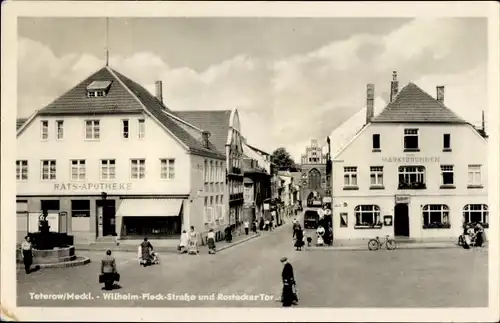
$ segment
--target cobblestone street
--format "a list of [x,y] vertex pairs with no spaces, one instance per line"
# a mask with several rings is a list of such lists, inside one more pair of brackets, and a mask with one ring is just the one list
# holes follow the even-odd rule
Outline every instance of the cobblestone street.
[[[18,306],[154,306],[169,307],[192,306],[253,307],[279,307],[281,264],[279,260],[282,256],[287,256],[294,267],[299,290],[300,307],[474,307],[487,306],[488,275],[487,266],[488,256],[487,249],[465,250],[458,248],[453,249],[381,250],[376,252],[362,251],[293,251],[290,223],[274,232],[264,232],[262,236],[213,255],[202,253],[197,256],[166,254],[161,258],[161,264],[145,268],[138,266],[135,252],[114,252],[121,277],[121,288],[113,291],[117,295],[127,296],[147,294],[154,295],[175,296],[184,300],[152,300],[148,299],[107,300],[97,281],[102,252],[79,252],[92,259],[91,264],[80,267],[57,269],[44,269],[28,275],[18,270]],[[90,293],[92,300],[33,300],[29,293],[61,294],[66,293]],[[256,295],[256,300],[217,299],[221,296],[230,298],[234,295]],[[185,294],[198,296],[215,294],[215,300],[207,299],[185,300]]]

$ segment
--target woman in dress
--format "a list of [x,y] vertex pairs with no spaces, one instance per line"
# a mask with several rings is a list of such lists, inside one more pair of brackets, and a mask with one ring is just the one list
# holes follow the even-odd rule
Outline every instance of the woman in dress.
[[29,236],[25,236],[25,240],[23,242],[21,246],[23,258],[24,265],[26,274],[30,274],[30,268],[33,262],[32,246],[31,241]]
[[294,245],[297,251],[300,251],[303,245],[303,232],[299,225],[295,232],[295,245]]
[[196,231],[195,230],[194,226],[192,226],[190,227],[189,242],[189,254],[196,254],[199,252],[198,247],[198,235]]
[[180,253],[186,253],[187,251],[189,240],[188,234],[187,234],[186,230],[183,230],[183,231],[180,238],[179,248],[178,249]]

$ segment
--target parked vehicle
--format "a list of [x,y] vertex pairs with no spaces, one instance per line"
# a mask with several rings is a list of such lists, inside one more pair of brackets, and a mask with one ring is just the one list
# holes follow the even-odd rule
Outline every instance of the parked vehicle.
[[318,227],[319,221],[319,216],[317,212],[317,209],[306,209],[304,212],[304,228],[308,228],[315,229]]

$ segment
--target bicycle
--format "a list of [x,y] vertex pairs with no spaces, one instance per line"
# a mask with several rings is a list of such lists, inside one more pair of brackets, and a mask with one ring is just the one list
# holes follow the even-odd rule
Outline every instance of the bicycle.
[[394,240],[389,238],[389,235],[385,235],[385,241],[381,242],[378,236],[376,238],[369,240],[368,244],[368,248],[370,251],[374,251],[379,250],[382,246],[386,245],[387,250],[392,250],[396,249],[397,246],[395,241]]

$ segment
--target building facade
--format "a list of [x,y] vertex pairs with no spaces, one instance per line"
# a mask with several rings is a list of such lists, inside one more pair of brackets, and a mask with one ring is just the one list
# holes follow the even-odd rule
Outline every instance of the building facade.
[[[224,194],[227,198],[228,202],[227,210],[228,214],[227,221],[223,225],[230,226],[234,229],[239,228],[243,222],[244,185],[243,182],[244,175],[243,170],[243,145],[244,139],[242,135],[238,110],[235,109],[231,111],[227,110],[222,110],[210,111],[206,110],[188,111],[174,111],[175,115],[202,129],[207,130],[210,134],[210,139],[218,151],[224,154],[225,158],[225,166],[223,178],[226,185]],[[207,181],[204,185],[211,189],[211,184]],[[205,211],[205,214],[208,214],[213,211]],[[211,205],[208,200],[206,205]]]
[[455,239],[462,233],[464,223],[481,223],[488,227],[488,193],[487,144],[484,128],[480,131],[456,115],[444,105],[444,87],[437,87],[437,97],[433,98],[411,82],[399,92],[395,74],[391,87],[391,103],[378,115],[373,117],[373,98],[374,86],[370,84],[367,89],[367,123],[347,145],[333,159],[333,231],[335,240],[368,239],[387,234],[393,236],[416,240]]
[[324,152],[322,147],[318,145],[317,139],[312,139],[310,146],[306,147],[305,152],[301,157],[301,168],[302,172],[301,191],[302,207],[321,207],[323,201],[323,197],[327,196],[326,192],[327,186],[327,176],[326,172],[327,158],[327,154]]
[[[17,184],[17,219],[18,237],[37,230],[38,215],[44,210],[48,211],[51,230],[68,233],[74,236],[75,243],[89,243],[114,239],[141,239],[145,236],[155,239],[171,239],[176,242],[182,230],[194,226],[197,231],[204,232],[209,226],[220,232],[228,222],[227,213],[228,199],[225,182],[226,154],[218,150],[210,140],[208,132],[180,118],[163,105],[161,82],[156,83],[156,98],[141,86],[106,65],[44,108],[36,112],[18,128],[16,172]],[[214,210],[209,218],[203,216],[205,203]]]

